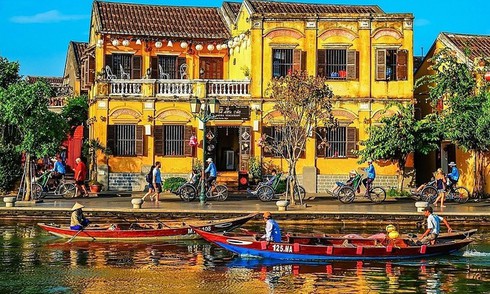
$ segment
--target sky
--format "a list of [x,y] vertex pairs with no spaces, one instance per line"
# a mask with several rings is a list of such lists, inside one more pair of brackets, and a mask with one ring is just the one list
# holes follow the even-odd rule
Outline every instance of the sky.
[[[92,0],[0,0],[0,56],[20,63],[20,75],[43,76],[62,76],[68,47],[69,41],[88,41],[89,26],[92,4]],[[481,0],[466,1],[444,0],[428,0],[424,1],[418,0],[288,0],[288,2],[364,5],[377,5],[387,13],[411,13],[415,16],[414,27],[414,55],[421,55],[427,53],[439,33],[444,32],[490,35],[490,25],[488,13],[490,2]],[[189,0],[185,1],[173,0],[111,0],[111,2],[118,2],[185,6],[221,6],[222,1],[214,0]]]

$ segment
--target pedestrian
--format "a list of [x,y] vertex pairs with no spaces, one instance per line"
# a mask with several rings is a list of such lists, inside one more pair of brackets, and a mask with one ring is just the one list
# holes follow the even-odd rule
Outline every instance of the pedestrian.
[[[85,186],[86,174],[87,173],[86,166],[82,161],[80,158],[76,158],[75,163],[76,161],[77,165],[75,168],[75,178],[74,176],[76,186],[75,197],[79,197],[80,196],[84,197],[88,197],[88,193]],[[80,190],[82,190],[84,194],[80,193],[79,195]]]
[[[155,168],[153,170],[153,180],[152,178],[154,191],[155,200],[157,203],[161,200],[159,198],[162,191],[162,183],[160,167],[161,169],[161,164],[158,160],[155,164]],[[150,198],[153,199],[153,197]]]
[[445,195],[446,187],[446,178],[442,169],[438,168],[435,176],[436,184],[438,192],[438,197],[436,198],[434,206],[437,207],[437,204],[440,199],[440,207],[443,208],[447,206],[444,206]]
[[58,186],[59,184],[59,180],[61,180],[65,175],[66,171],[65,167],[62,162],[62,159],[59,155],[56,159],[56,161],[52,170],[52,177],[55,181],[55,185]]
[[263,213],[263,218],[266,223],[265,232],[265,234],[259,239],[263,239],[268,242],[281,242],[282,239],[281,234],[281,230],[279,226],[275,220],[272,217],[271,213],[268,211]]
[[451,166],[451,171],[447,176],[447,186],[449,189],[453,189],[453,186],[458,182],[459,178],[460,177],[458,168],[456,166],[455,162],[450,162],[449,165],[450,168]]
[[71,216],[70,227],[71,230],[76,230],[78,231],[89,225],[89,221],[88,219],[84,217],[82,209],[85,207],[80,203],[76,202],[72,208],[72,212]]
[[149,172],[146,176],[146,181],[148,184],[148,191],[142,198],[143,201],[145,201],[146,197],[149,196],[151,201],[154,201],[154,197],[155,191],[153,184],[153,172],[155,168],[155,165],[152,165],[150,168]]
[[435,244],[437,238],[440,233],[440,222],[442,221],[448,229],[448,233],[453,232],[447,220],[439,216],[433,214],[433,209],[429,206],[424,209],[424,215],[427,219],[427,228],[423,235],[418,240],[420,244]]
[[368,166],[366,169],[363,170],[367,173],[367,176],[363,181],[364,186],[366,187],[366,191],[365,196],[368,197],[370,189],[371,189],[371,183],[375,180],[376,174],[372,159],[369,159],[367,160]]

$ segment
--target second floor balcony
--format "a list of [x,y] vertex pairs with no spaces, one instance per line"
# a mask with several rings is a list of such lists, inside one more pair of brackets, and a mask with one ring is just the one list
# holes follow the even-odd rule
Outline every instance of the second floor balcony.
[[250,80],[206,80],[198,79],[194,80],[184,79],[111,79],[107,80],[99,80],[96,84],[97,89],[96,96],[127,97],[186,97],[190,96],[205,97],[246,97],[250,96]]

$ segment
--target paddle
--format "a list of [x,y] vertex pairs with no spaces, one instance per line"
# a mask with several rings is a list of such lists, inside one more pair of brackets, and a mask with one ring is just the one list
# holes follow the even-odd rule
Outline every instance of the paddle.
[[[81,232],[85,229],[82,227],[81,229],[77,231],[77,233],[73,236],[66,242],[64,243],[71,243],[71,241],[73,241],[79,234]],[[90,235],[85,231],[85,233],[88,237],[92,238],[92,241],[95,241],[96,239],[94,237]]]
[[172,227],[164,223],[157,218],[154,219],[160,224],[168,228],[172,229]]

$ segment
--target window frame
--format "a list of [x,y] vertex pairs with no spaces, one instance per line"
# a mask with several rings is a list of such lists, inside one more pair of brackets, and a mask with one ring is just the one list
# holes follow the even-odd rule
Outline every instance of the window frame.
[[[133,123],[122,123],[120,124],[116,124],[108,125],[107,130],[107,141],[106,145],[111,151],[114,156],[119,157],[133,157],[144,156],[144,126]],[[127,144],[135,144],[132,147],[134,151],[130,153],[122,154],[118,152],[119,148],[127,148],[123,146],[118,146],[118,142],[122,140],[119,138],[121,130],[120,129],[125,127],[134,127],[134,130],[130,131],[129,137],[130,136],[133,138],[125,138],[124,140],[128,142]]]
[[375,53],[375,80],[378,81],[408,81],[408,50],[397,47],[384,47],[382,48],[376,48]]
[[[354,127],[350,127],[346,124],[334,128],[318,127],[316,129],[316,134],[315,138],[316,142],[316,154],[317,158],[336,159],[353,158],[357,158],[357,156],[354,152],[358,150],[358,129]],[[325,148],[333,143],[338,145],[336,146],[343,145],[344,150],[343,155],[329,156],[329,148]],[[329,129],[332,130],[343,130],[343,140],[330,141],[327,133]],[[327,145],[322,144],[325,137]],[[332,153],[335,154],[335,151]]]

